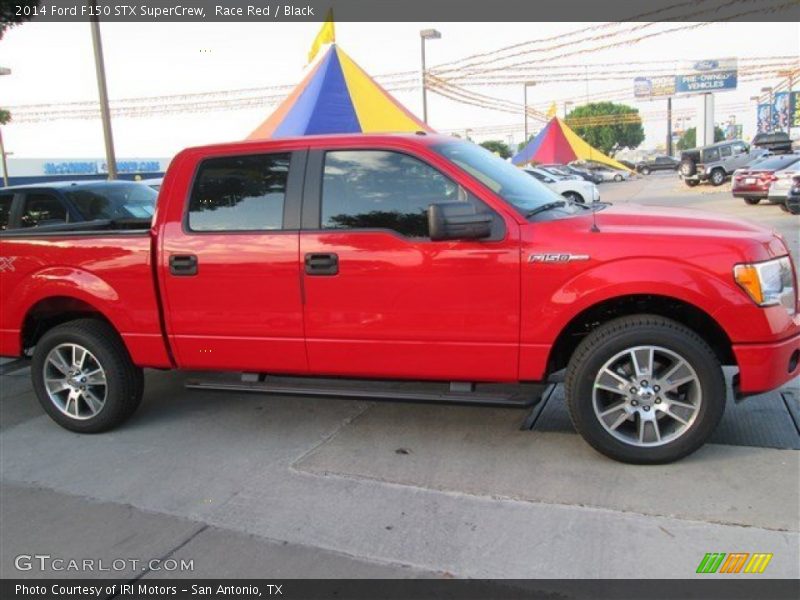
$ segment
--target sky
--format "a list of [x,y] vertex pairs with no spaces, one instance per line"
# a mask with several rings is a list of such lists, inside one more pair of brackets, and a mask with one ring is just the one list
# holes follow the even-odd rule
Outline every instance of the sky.
[[[135,97],[217,91],[295,83],[301,80],[311,42],[319,29],[319,23],[264,23],[107,23],[101,24],[110,99],[115,100]],[[337,43],[372,76],[399,71],[420,70],[419,29],[435,27],[443,38],[427,42],[428,67],[525,41],[588,29],[596,24],[566,23],[336,23]],[[32,23],[10,29],[0,41],[0,66],[12,69],[12,75],[0,77],[0,107],[97,100],[97,88],[89,23]],[[654,37],[629,46],[580,55],[566,61],[572,65],[614,64],[627,69],[633,61],[694,60],[733,57],[800,55],[800,25],[792,22],[766,23],[735,23],[725,22]],[[117,118],[112,122],[117,157],[170,157],[186,146],[242,139],[270,114],[275,104],[232,110]],[[99,119],[11,123],[2,129],[6,148],[16,158],[53,157],[103,157],[103,136]],[[665,101],[635,102],[632,78],[540,84],[528,89],[529,103],[544,112],[554,99],[631,88],[626,103],[643,112],[646,137],[643,147],[654,147],[666,137]],[[471,134],[476,140],[495,139],[516,143],[522,140],[522,114],[509,114],[463,104],[429,93],[429,124],[436,130],[458,131],[496,125],[501,133],[485,132]],[[738,90],[716,94],[716,121],[727,120],[731,113],[743,124],[746,138],[754,135],[755,107],[749,98],[778,79],[739,82]],[[521,103],[523,92],[521,85],[470,87],[477,92]],[[393,94],[415,114],[421,115],[420,87]],[[699,105],[697,97],[677,98],[672,105],[676,113]],[[656,23],[648,31],[674,29],[675,23]],[[532,120],[530,126],[532,132],[542,125]],[[516,124],[518,131],[510,132],[508,126]],[[573,46],[580,49],[580,35]],[[647,75],[647,64],[640,75]]]

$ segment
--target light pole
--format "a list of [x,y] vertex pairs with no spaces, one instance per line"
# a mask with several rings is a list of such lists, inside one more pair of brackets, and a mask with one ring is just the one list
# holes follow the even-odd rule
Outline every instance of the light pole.
[[[7,154],[4,145],[2,135],[2,131],[0,128],[0,158],[2,163],[3,175],[3,183],[5,188],[9,185],[9,181],[7,163]],[[11,70],[4,67],[0,67],[0,76],[5,75],[11,75]]]
[[537,82],[531,81],[526,81],[523,83],[524,107],[524,139],[523,143],[527,145],[528,139],[528,107],[527,90],[529,86],[535,86]]
[[95,0],[91,0],[90,5],[94,16],[90,17],[97,81],[106,154],[107,171],[109,180],[117,179],[117,170],[114,149],[107,89],[101,36],[99,26],[98,13]]
[[441,33],[434,29],[425,29],[420,31],[421,49],[421,68],[422,90],[423,122],[427,125],[428,120],[427,115],[427,93],[426,70],[425,43],[428,39],[441,39]]

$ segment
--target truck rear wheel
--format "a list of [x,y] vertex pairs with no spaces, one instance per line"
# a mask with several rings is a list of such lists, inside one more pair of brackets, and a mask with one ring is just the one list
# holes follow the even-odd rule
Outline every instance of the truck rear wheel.
[[726,394],[725,382],[718,359],[706,342],[685,326],[665,318],[653,315],[638,315],[613,320],[599,327],[584,339],[573,354],[568,367],[565,383],[567,401],[572,422],[584,439],[598,451],[618,461],[641,464],[659,464],[675,461],[697,450],[713,432],[723,414]]
[[42,407],[53,420],[66,429],[82,433],[96,433],[114,428],[129,418],[140,405],[144,389],[143,371],[133,364],[121,339],[114,329],[104,322],[94,319],[79,319],[55,327],[42,336],[35,348],[31,368],[33,386]]
[[756,205],[760,203],[760,198],[746,197],[745,196],[744,200],[747,205]]

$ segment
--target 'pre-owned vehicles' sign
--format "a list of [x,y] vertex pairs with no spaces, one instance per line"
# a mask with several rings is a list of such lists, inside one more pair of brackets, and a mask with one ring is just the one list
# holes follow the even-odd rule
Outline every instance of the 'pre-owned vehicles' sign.
[[675,90],[677,94],[688,94],[721,91],[736,89],[737,85],[737,58],[727,58],[726,59],[704,60],[690,62],[682,66],[681,71],[675,78]]

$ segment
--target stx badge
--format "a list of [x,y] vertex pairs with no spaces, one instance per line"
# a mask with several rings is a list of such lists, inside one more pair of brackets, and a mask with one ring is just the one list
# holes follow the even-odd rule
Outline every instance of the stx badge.
[[567,263],[573,261],[586,261],[590,259],[590,255],[582,254],[558,253],[547,253],[545,254],[531,254],[529,257],[529,263]]
[[10,257],[0,257],[0,272],[15,271],[14,262],[17,257],[12,256]]

